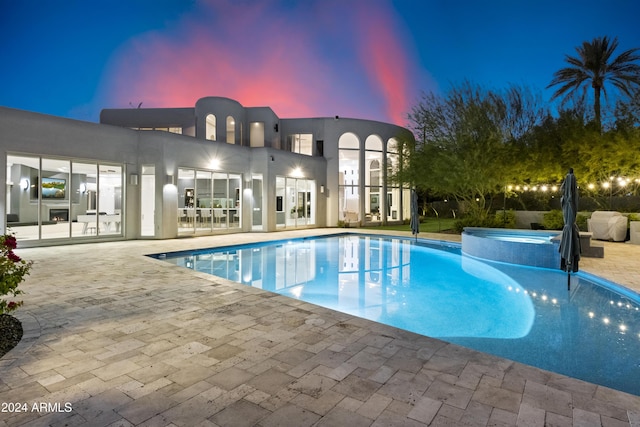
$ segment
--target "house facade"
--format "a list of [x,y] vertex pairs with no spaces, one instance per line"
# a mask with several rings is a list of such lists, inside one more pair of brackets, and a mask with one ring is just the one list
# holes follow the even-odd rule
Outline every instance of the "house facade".
[[412,137],[407,129],[391,124],[350,118],[280,118],[268,107],[246,107],[228,98],[208,97],[198,100],[193,108],[156,108],[106,109],[101,112],[100,123],[90,123],[0,107],[0,171],[6,178],[6,184],[0,191],[0,231],[11,230],[24,247],[123,239],[167,239],[181,236],[335,226],[342,222],[354,225],[401,222],[409,217],[409,187],[390,181],[388,174],[401,163],[397,137]]

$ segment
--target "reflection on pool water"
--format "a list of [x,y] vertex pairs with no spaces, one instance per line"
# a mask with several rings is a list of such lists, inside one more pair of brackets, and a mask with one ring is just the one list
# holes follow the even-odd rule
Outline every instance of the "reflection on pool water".
[[175,264],[421,334],[437,338],[640,396],[640,296],[584,273],[573,275],[571,291],[566,290],[566,273],[556,270],[482,261],[461,254],[459,244],[383,236],[346,235],[201,250],[185,253],[162,254],[162,258]]

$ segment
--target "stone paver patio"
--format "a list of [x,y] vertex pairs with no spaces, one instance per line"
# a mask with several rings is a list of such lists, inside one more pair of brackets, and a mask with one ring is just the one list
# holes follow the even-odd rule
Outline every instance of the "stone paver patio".
[[[36,262],[32,274],[23,285],[25,306],[16,313],[26,330],[22,342],[0,360],[0,426],[353,426],[640,426],[640,396],[634,396],[319,307],[191,271],[143,256],[150,253],[345,231],[326,229],[273,233],[214,236],[163,241],[134,241],[24,249],[17,253]],[[605,259],[583,259],[581,268],[640,292],[640,246],[620,243],[605,243]],[[447,238],[421,233],[421,237]]]

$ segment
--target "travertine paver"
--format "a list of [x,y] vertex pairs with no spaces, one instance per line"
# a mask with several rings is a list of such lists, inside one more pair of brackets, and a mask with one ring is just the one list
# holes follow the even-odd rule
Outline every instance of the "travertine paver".
[[[20,344],[0,360],[0,401],[7,409],[0,413],[0,427],[57,425],[94,426],[208,426],[346,425],[350,426],[553,425],[640,426],[640,398],[436,340],[233,283],[148,258],[143,254],[344,231],[327,229],[266,234],[239,234],[167,241],[131,241],[19,250],[21,256],[36,261],[32,274],[23,285],[25,306],[17,314],[26,330]],[[605,259],[583,258],[580,268],[640,291],[640,246],[605,242]],[[420,237],[459,239],[459,236],[424,235]],[[26,403],[22,413],[7,404]]]

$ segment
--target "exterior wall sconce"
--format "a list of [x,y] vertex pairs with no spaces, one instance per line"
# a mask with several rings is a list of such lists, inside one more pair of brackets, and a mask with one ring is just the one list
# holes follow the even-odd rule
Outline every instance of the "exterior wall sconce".
[[274,126],[274,131],[277,132],[279,131],[279,126],[277,122]]
[[20,182],[20,189],[24,191],[26,191],[29,187],[30,182],[29,181],[28,179],[22,179]]
[[273,155],[268,156],[270,157],[270,161],[274,162],[273,161],[275,160]]
[[134,185],[138,185],[138,179],[139,179],[137,174],[132,173],[130,176],[130,184],[136,186]]
[[324,194],[323,193],[325,192],[325,188],[324,185],[321,185],[320,188],[320,193]]
[[83,194],[87,191],[87,187],[85,183],[80,183],[79,187],[79,191],[82,195]]
[[165,180],[165,184],[169,185],[173,185],[174,183],[174,176],[172,175],[166,175]]

